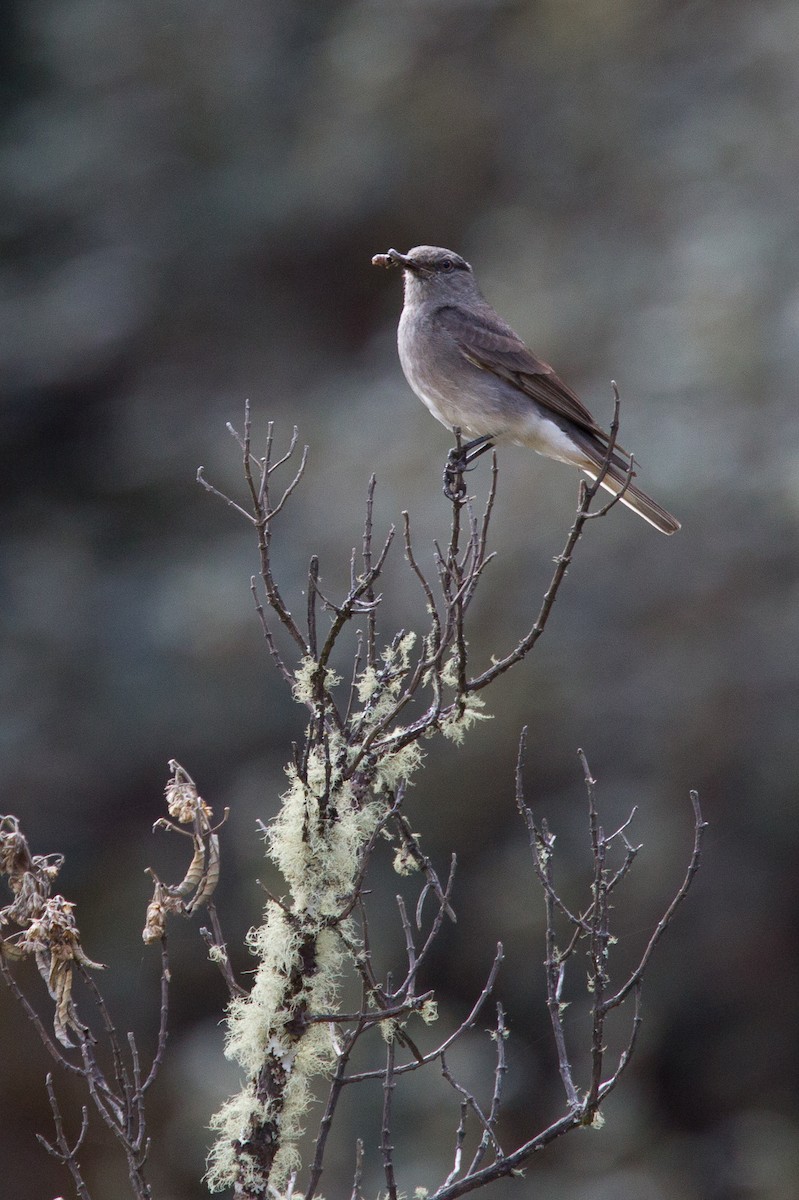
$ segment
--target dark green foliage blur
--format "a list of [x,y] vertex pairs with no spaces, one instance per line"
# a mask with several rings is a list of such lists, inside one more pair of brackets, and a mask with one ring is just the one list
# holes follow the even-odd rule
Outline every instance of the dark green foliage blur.
[[[134,1029],[147,1059],[158,1018],[157,953],[139,942],[149,887],[144,866],[177,881],[188,862],[179,840],[152,833],[171,756],[185,765],[216,812],[230,804],[218,906],[240,970],[250,965],[240,943],[264,902],[257,877],[276,887],[254,823],[274,816],[303,714],[291,705],[267,657],[248,586],[258,561],[251,529],[193,481],[198,464],[219,488],[240,495],[240,452],[224,425],[241,426],[247,396],[258,440],[272,419],[282,446],[297,424],[310,466],[276,533],[276,568],[298,613],[310,554],[319,554],[323,590],[340,594],[360,535],[368,474],[377,473],[377,530],[410,508],[420,561],[432,567],[432,539],[447,537],[449,512],[439,487],[449,438],[407,389],[395,355],[400,277],[370,267],[373,253],[427,242],[451,247],[470,259],[488,299],[606,422],[615,378],[623,396],[621,443],[636,453],[643,486],[684,522],[668,540],[621,508],[588,529],[543,642],[486,700],[493,715],[459,748],[432,741],[408,813],[441,869],[459,853],[459,925],[444,937],[429,982],[440,985],[442,1021],[459,1021],[479,992],[498,937],[509,945],[500,990],[512,1027],[504,1141],[510,1144],[560,1113],[561,1099],[543,1002],[541,909],[512,796],[518,729],[528,724],[527,799],[561,836],[564,886],[577,904],[585,806],[576,748],[586,749],[610,829],[640,806],[632,839],[646,844],[618,913],[621,962],[631,961],[681,878],[691,844],[690,786],[699,789],[710,825],[702,873],[648,975],[638,1059],[608,1108],[604,1131],[574,1134],[492,1195],[564,1200],[787,1200],[799,1176],[799,874],[796,869],[799,669],[799,237],[799,8],[794,1],[608,0],[237,0],[6,0],[2,25],[0,168],[0,533],[0,811],[18,814],[35,852],[67,854],[59,888],[74,902],[87,954],[110,965],[102,984],[123,1030]],[[221,1056],[223,987],[193,925],[173,925],[174,1016],[166,1070],[152,1097],[152,1179],[159,1198],[197,1200],[211,1114],[237,1083]],[[578,482],[565,467],[504,447],[492,542],[499,554],[472,614],[475,659],[506,651],[531,620],[571,521]],[[33,1139],[52,1130],[43,1081],[50,1061],[3,991],[0,1120],[4,1194],[23,1200],[69,1193],[69,1180]],[[409,1194],[447,1174],[458,1108],[439,1082],[410,1090],[396,1130],[399,1184]],[[349,1196],[356,1135],[366,1139],[367,1195],[380,1189],[376,1090],[351,1097],[321,1191]],[[397,551],[386,580],[385,635],[421,624],[424,604]],[[95,1198],[126,1195],[118,1153],[95,1122],[83,1158]],[[456,1066],[490,1097],[491,1045],[478,1033]],[[402,946],[391,896],[401,885],[387,863],[375,900],[398,954]],[[56,1078],[73,1133],[80,1123],[74,1089]],[[484,498],[490,465],[482,459],[468,484]]]

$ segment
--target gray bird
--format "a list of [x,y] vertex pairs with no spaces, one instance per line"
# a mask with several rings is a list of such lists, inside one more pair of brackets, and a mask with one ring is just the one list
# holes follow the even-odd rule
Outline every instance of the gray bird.
[[[460,469],[497,441],[508,440],[530,447],[541,455],[573,465],[595,480],[607,454],[609,435],[599,426],[585,406],[545,362],[538,359],[481,295],[470,265],[454,251],[432,246],[417,246],[404,255],[393,249],[372,259],[374,266],[403,267],[404,305],[398,328],[398,349],[402,369],[411,388],[445,427],[466,431],[474,439],[461,448]],[[657,529],[669,535],[680,529],[680,522],[631,482],[621,501]],[[602,486],[616,495],[627,479],[631,457],[617,445]]]

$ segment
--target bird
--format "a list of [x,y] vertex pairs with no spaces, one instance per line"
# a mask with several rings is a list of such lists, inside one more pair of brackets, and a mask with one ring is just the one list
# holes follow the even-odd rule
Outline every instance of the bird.
[[404,254],[392,249],[371,258],[374,266],[403,269],[404,301],[397,334],[399,359],[408,384],[438,421],[451,430],[466,432],[472,440],[451,453],[444,491],[453,499],[452,482],[472,460],[497,442],[510,441],[530,448],[544,456],[572,465],[594,480],[605,470],[601,486],[620,498],[626,506],[667,536],[680,529],[680,522],[632,482],[633,457],[615,443],[608,459],[610,435],[599,425],[584,404],[547,363],[537,357],[482,296],[470,264],[457,253],[445,248],[420,244]]

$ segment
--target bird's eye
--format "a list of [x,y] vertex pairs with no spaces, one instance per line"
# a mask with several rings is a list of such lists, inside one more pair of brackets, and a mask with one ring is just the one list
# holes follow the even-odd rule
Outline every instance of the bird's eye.
[[441,259],[440,267],[442,271],[448,272],[453,270],[454,264],[452,260],[448,258]]

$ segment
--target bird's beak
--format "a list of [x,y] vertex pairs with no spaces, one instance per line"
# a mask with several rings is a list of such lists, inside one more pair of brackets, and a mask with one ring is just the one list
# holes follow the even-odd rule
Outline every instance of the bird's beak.
[[404,255],[392,248],[385,253],[375,255],[372,260],[372,265],[388,268],[395,266],[399,266],[412,271],[417,271],[417,265],[408,256]]

